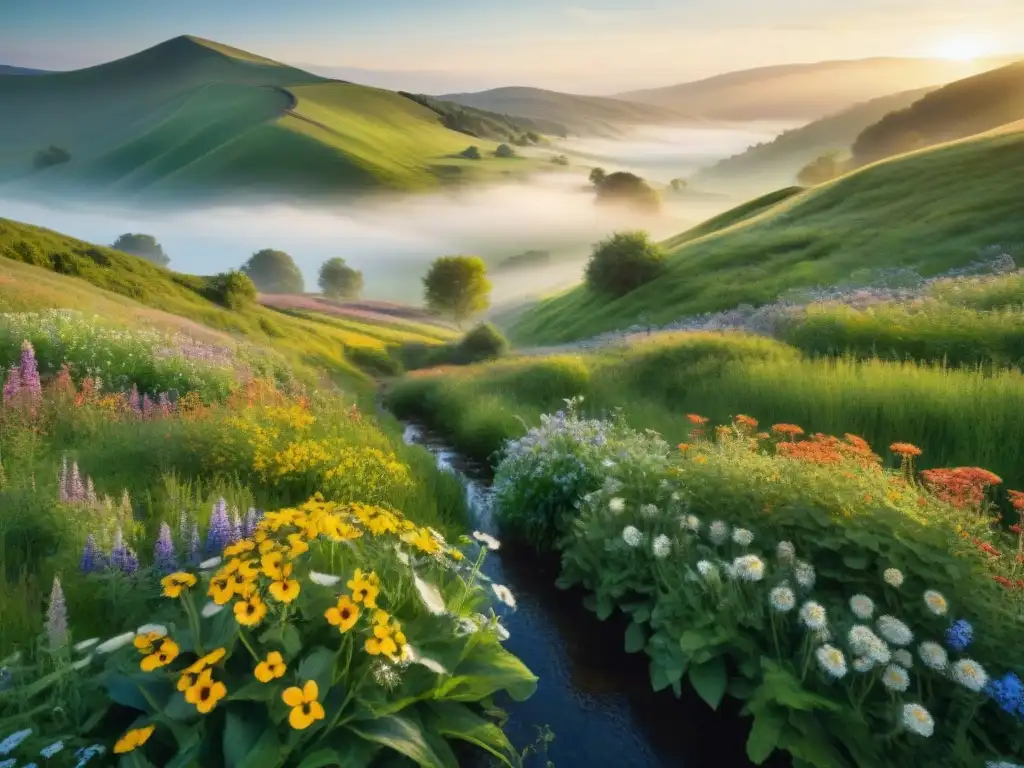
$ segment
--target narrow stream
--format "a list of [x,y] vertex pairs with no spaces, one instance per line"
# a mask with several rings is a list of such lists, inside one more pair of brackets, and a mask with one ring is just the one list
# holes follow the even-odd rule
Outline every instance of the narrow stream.
[[[558,562],[540,562],[534,553],[503,545],[498,552],[489,553],[482,570],[487,578],[511,588],[517,602],[516,610],[502,609],[502,622],[511,635],[504,645],[540,677],[537,691],[526,703],[502,702],[510,716],[505,732],[519,749],[537,739],[537,727],[548,726],[556,737],[548,748],[548,757],[556,768],[641,768],[726,766],[740,768],[752,766],[744,753],[749,722],[739,718],[736,707],[714,712],[687,687],[681,701],[668,692],[654,693],[650,687],[645,654],[624,653],[624,624],[612,620],[601,622],[582,606],[582,592],[557,590]],[[404,441],[423,446],[433,454],[440,469],[457,475],[465,487],[472,525],[478,530],[498,536],[492,513],[488,471],[463,459],[416,425],[405,423]],[[763,765],[772,768],[788,765],[788,761],[773,759]],[[527,766],[545,766],[544,760],[530,760]]]

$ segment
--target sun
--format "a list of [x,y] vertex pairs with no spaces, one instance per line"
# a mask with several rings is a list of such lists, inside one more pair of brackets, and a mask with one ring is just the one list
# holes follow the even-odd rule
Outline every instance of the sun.
[[971,61],[984,55],[988,51],[988,47],[981,38],[967,37],[954,37],[941,42],[935,48],[936,55],[944,59],[955,61]]

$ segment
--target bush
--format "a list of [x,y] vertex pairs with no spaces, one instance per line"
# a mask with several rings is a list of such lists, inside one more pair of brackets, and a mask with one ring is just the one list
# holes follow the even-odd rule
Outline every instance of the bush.
[[386,349],[362,346],[353,346],[345,348],[345,356],[356,365],[370,373],[388,376],[395,376],[402,374],[402,366],[400,362],[391,356]]
[[623,296],[662,274],[665,267],[666,256],[660,247],[651,241],[647,232],[637,231],[615,234],[597,244],[587,265],[585,275],[587,285],[595,291],[618,297]]
[[474,145],[471,145],[461,152],[461,156],[468,159],[477,160],[481,159],[481,154],[478,147]]
[[459,363],[466,364],[493,359],[502,355],[508,349],[508,343],[504,336],[492,325],[488,323],[482,323],[466,334],[457,345]]
[[515,156],[514,150],[507,144],[502,143],[498,146],[495,151],[495,156],[502,158],[510,158]]
[[556,165],[563,166],[568,166],[569,162],[568,158],[563,154],[558,155],[551,156],[551,162]]
[[264,249],[254,254],[241,268],[241,271],[250,277],[258,290],[267,293],[301,293],[304,288],[302,275],[292,256],[282,251],[271,249]]
[[240,271],[231,270],[217,275],[211,279],[209,293],[210,299],[232,310],[240,310],[253,304],[258,296],[255,284],[248,275]]
[[42,252],[34,243],[24,240],[18,240],[3,251],[3,255],[13,260],[40,267],[47,269],[53,269],[53,262],[51,256]]
[[601,169],[597,168],[591,172],[591,181],[595,185],[598,203],[624,203],[644,213],[656,213],[660,209],[661,201],[657,191],[652,188],[640,177],[628,172],[616,172],[605,176]]

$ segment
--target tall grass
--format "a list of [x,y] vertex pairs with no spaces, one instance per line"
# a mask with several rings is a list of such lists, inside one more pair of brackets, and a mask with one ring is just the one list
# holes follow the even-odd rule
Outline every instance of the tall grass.
[[583,411],[599,415],[619,409],[634,428],[655,430],[673,442],[686,441],[692,425],[685,414],[698,413],[721,422],[741,412],[767,423],[787,422],[799,424],[809,432],[856,433],[880,448],[898,440],[913,442],[924,450],[921,466],[979,465],[998,473],[1011,488],[1024,486],[1024,444],[1018,439],[1024,428],[1024,375],[1015,371],[986,372],[945,368],[939,365],[850,359],[808,359],[784,343],[736,334],[678,334],[626,349],[543,358],[522,358],[458,369],[444,369],[405,378],[388,395],[396,412],[420,419],[445,432],[461,449],[480,459],[488,459],[504,440],[522,435],[544,413],[559,409],[563,399],[583,394]]

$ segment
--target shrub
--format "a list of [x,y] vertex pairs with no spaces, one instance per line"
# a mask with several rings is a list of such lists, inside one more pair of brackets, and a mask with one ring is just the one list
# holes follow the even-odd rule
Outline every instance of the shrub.
[[466,364],[493,359],[502,355],[508,349],[508,343],[504,336],[492,325],[488,323],[481,323],[463,337],[457,345],[458,363]]
[[46,269],[53,269],[53,263],[49,255],[42,252],[34,243],[24,240],[18,240],[3,251],[3,255],[10,259],[23,262],[30,265],[42,267]]
[[568,157],[563,154],[551,156],[551,162],[556,165],[563,166],[569,166],[569,161]]
[[318,283],[321,290],[325,295],[332,298],[355,299],[359,297],[363,287],[363,274],[347,265],[344,259],[336,257],[328,260],[323,263],[320,270]]
[[481,159],[481,154],[478,147],[474,145],[471,145],[461,152],[461,156],[468,159],[477,160]]
[[502,158],[510,158],[515,156],[515,152],[509,144],[502,143],[496,148],[495,153],[496,156]]
[[587,285],[595,291],[618,297],[623,296],[659,276],[664,271],[666,256],[659,246],[651,241],[647,232],[637,231],[617,233],[597,244],[587,265],[585,275]]
[[170,262],[170,258],[166,254],[162,247],[152,235],[126,233],[119,236],[111,248],[143,258],[159,266],[166,267]]
[[216,275],[210,281],[209,298],[230,309],[237,311],[252,305],[258,296],[255,284],[248,275],[240,271],[232,270]]
[[606,178],[607,176],[606,171],[600,167],[595,167],[591,169],[588,177],[591,184],[596,188],[600,187]]
[[624,203],[642,212],[649,213],[655,213],[660,209],[661,201],[657,191],[652,188],[640,177],[628,172],[617,172],[607,175],[600,169],[595,169],[591,173],[591,181],[595,185],[598,203]]
[[441,257],[433,262],[423,280],[426,304],[433,311],[452,318],[459,324],[471,316],[480,312],[488,307],[491,284],[486,275],[486,264],[477,256],[456,255]]
[[302,275],[293,258],[288,254],[282,251],[271,249],[264,249],[254,254],[240,269],[250,277],[259,291],[270,293],[302,293],[304,285]]
[[345,353],[346,357],[352,362],[369,373],[387,376],[394,376],[402,374],[402,364],[390,354],[387,349],[364,346],[351,346],[346,348]]

